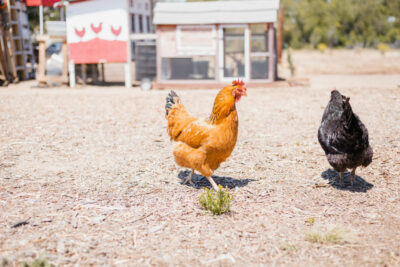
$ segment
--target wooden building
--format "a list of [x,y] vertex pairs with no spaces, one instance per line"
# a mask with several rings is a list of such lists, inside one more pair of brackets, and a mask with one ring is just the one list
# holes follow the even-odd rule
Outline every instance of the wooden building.
[[277,12],[279,8],[279,0],[265,0],[261,1],[229,1],[174,3],[159,3],[155,6],[153,23],[156,27],[157,45],[157,88],[184,87],[194,87],[198,88],[217,87],[238,78],[242,78],[252,86],[263,86],[267,83],[273,82],[276,78],[276,41],[275,26],[277,19]]
[[75,65],[80,63],[83,67],[87,64],[121,63],[125,63],[125,83],[126,87],[131,87],[131,66],[132,54],[135,41],[145,40],[152,37],[151,33],[153,29],[151,13],[151,0],[98,0],[94,1],[82,0],[76,0],[67,5],[66,20],[68,49],[69,55],[69,63],[70,85],[75,87]]

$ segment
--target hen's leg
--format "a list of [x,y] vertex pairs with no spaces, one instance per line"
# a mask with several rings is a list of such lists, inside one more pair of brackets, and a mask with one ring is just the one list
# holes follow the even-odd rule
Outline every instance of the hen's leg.
[[194,173],[194,169],[192,169],[190,175],[184,180],[183,184],[191,183],[189,184],[193,185],[193,182],[192,177]]
[[206,177],[209,181],[213,187],[215,191],[219,191],[219,188],[211,176],[207,177]]
[[343,172],[339,172],[340,184],[341,187],[344,187],[343,176]]
[[350,181],[352,188],[354,184],[355,173],[356,169],[356,168],[355,168],[351,171],[350,176]]

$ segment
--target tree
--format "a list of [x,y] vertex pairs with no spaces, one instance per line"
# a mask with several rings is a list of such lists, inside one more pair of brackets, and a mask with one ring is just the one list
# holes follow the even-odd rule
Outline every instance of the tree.
[[320,43],[325,43],[332,47],[339,46],[353,47],[355,46],[372,47],[376,45],[380,42],[386,42],[394,44],[400,43],[400,0],[282,0],[282,3],[285,7],[285,27],[284,39],[286,43],[295,48],[307,46],[315,47]]

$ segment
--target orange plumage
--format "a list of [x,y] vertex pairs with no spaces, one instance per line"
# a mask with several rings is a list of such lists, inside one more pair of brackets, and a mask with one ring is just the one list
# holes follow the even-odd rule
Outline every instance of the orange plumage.
[[180,102],[178,95],[173,91],[167,96],[166,111],[166,117],[168,121],[168,126],[167,131],[172,140],[177,142],[173,152],[176,163],[180,166],[192,169],[192,173],[184,182],[192,182],[193,171],[196,170],[208,179],[215,189],[219,190],[211,176],[213,173],[231,154],[236,144],[238,132],[238,117],[235,102],[239,101],[242,95],[246,95],[247,90],[243,82],[235,81],[231,85],[227,86],[220,91],[215,99],[211,115],[208,119],[202,120],[191,116]]

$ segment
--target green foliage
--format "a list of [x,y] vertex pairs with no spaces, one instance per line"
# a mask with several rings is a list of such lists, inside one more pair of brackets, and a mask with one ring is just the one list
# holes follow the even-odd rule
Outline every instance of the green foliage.
[[221,214],[229,211],[231,201],[233,200],[233,194],[229,192],[229,188],[223,188],[220,184],[219,186],[220,190],[216,192],[216,191],[212,189],[204,188],[202,193],[199,198],[199,201],[203,208],[210,211],[215,215],[219,215]]
[[298,248],[294,245],[287,243],[283,245],[280,248],[281,250],[290,252],[294,251],[293,252],[298,250]]
[[315,218],[314,217],[310,217],[306,219],[306,223],[311,226],[315,223]]
[[320,43],[317,45],[317,49],[322,53],[324,53],[326,51],[327,47],[328,46],[324,43]]
[[289,47],[288,51],[287,60],[288,62],[291,75],[292,78],[295,74],[295,68],[292,58],[291,50]]
[[290,46],[294,48],[309,47],[315,48],[320,43],[324,43],[331,47],[343,46],[348,47],[375,47],[379,42],[392,43],[400,40],[400,2],[389,0],[282,0],[281,2],[285,9],[284,36],[284,41]]
[[9,263],[7,259],[5,258],[3,258],[2,261],[2,265],[0,266],[4,267],[8,266]]
[[385,54],[386,51],[387,53],[390,49],[390,48],[387,44],[383,43],[379,43],[378,46],[377,45],[379,51],[383,54]]
[[[33,31],[39,32],[39,8],[35,6],[36,7],[26,7],[29,22],[30,30]],[[52,20],[53,21],[59,21],[61,16],[60,13],[61,10],[58,8],[44,7],[44,18],[43,16],[44,21]]]
[[52,264],[47,261],[47,259],[36,259],[36,260],[30,263],[25,262],[23,263],[23,267],[54,267],[56,266]]
[[335,228],[334,228],[324,233],[318,232],[318,231],[306,233],[305,239],[310,242],[312,243],[325,244],[342,244],[346,243],[340,232]]

